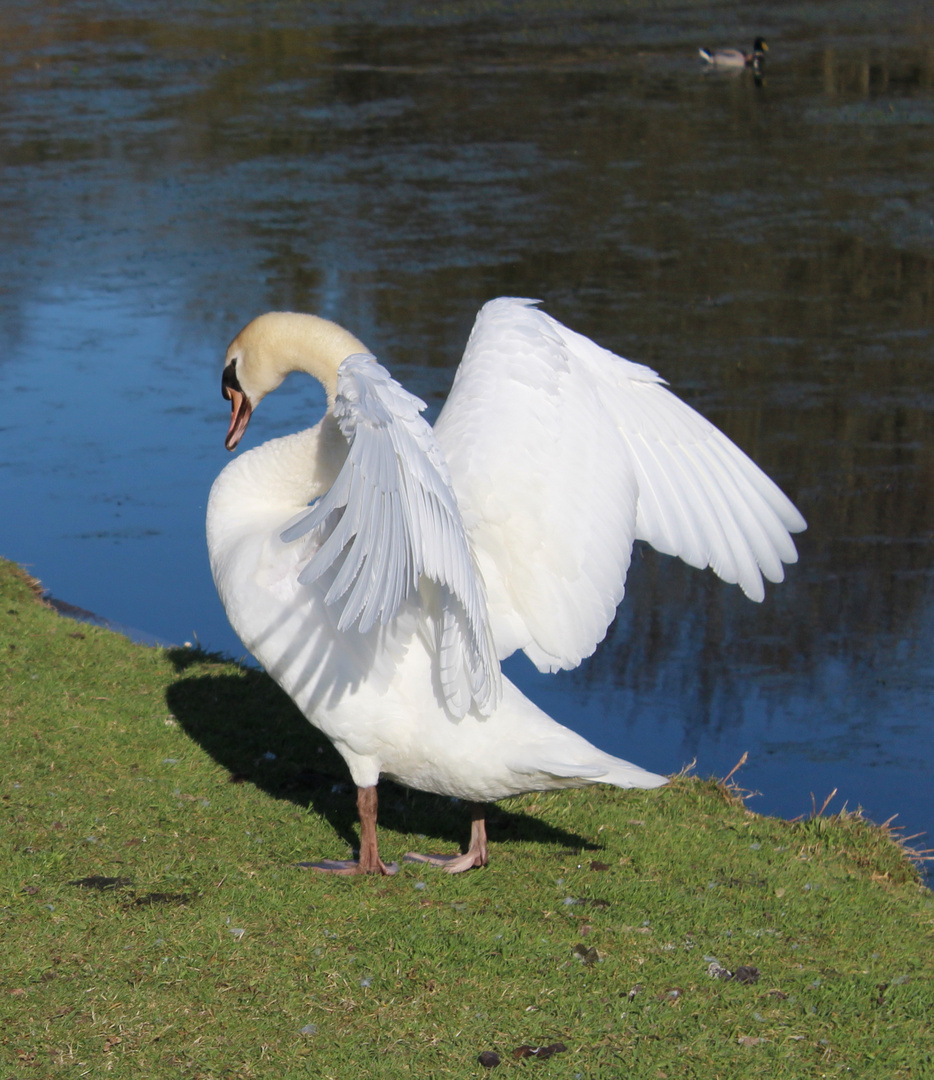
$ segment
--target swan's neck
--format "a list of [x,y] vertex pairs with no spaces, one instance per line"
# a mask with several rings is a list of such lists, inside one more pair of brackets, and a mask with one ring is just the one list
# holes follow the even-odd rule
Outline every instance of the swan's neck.
[[275,366],[275,378],[279,383],[292,371],[304,371],[319,380],[325,388],[329,406],[333,406],[337,388],[337,372],[342,361],[352,354],[369,352],[363,343],[352,334],[337,324],[314,315],[299,313],[277,313],[263,324],[264,352]]
[[218,477],[212,489],[211,500],[217,507],[227,506],[239,515],[250,506],[260,505],[268,509],[276,508],[285,513],[296,512],[329,489],[339,472],[347,453],[347,443],[329,412],[315,427],[290,435],[268,441],[256,448],[241,454],[227,465]]

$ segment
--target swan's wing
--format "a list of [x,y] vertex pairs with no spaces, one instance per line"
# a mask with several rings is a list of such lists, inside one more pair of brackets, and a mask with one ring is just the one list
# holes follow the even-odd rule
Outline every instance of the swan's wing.
[[484,590],[471,553],[444,459],[430,426],[419,414],[426,405],[403,389],[372,356],[354,355],[344,360],[339,369],[334,415],[349,444],[348,457],[331,489],[281,535],[286,543],[314,531],[319,545],[298,578],[308,585],[334,566],[336,571],[325,601],[341,607],[338,629],[345,631],[356,625],[363,633],[394,618],[404,601],[419,590],[423,575],[439,587],[421,592],[436,601],[425,615],[434,625],[442,686],[449,709],[460,717],[474,704],[485,714],[493,710],[499,696],[500,675],[490,632]]
[[757,600],[764,596],[762,577],[778,582],[783,576],[782,562],[794,562],[797,554],[789,534],[806,526],[791,502],[728,438],[670,393],[654,371],[616,356],[534,308],[531,301],[502,299],[487,304],[479,315],[448,400],[435,427],[485,582],[493,630],[500,658],[521,647],[542,671],[574,666],[601,641],[623,595],[633,539],[641,539],[700,568],[707,566]]

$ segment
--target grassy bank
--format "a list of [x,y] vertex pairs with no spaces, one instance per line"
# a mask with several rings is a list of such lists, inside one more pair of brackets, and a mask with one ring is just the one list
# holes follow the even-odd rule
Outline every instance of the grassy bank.
[[[8,563],[0,563],[0,890],[0,1076],[277,1077],[474,1077],[488,1074],[478,1055],[497,1055],[494,1073],[568,1077],[920,1077],[934,1074],[934,900],[889,834],[851,815],[791,823],[752,814],[715,783],[685,778],[657,792],[590,791],[527,797],[498,806],[491,821],[491,867],[456,877],[408,864],[393,879],[330,879],[295,867],[310,856],[343,857],[356,840],[352,797],[341,762],[264,676],[191,651],[145,649],[105,630],[67,620],[40,602],[32,582]],[[464,808],[386,785],[381,802],[382,854],[396,859],[409,848],[449,850],[467,838]],[[517,1049],[559,1046],[550,1057]]]

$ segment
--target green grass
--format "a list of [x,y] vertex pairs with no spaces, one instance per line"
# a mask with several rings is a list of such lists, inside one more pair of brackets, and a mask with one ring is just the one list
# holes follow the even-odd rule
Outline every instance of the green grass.
[[[587,791],[531,796],[499,805],[491,816],[491,867],[456,877],[407,863],[395,878],[334,879],[299,869],[302,858],[345,855],[356,839],[352,794],[340,761],[264,675],[194,651],[145,649],[107,631],[64,619],[41,603],[26,576],[5,562],[0,565],[0,845],[0,1076],[229,1077],[485,1077],[477,1055],[492,1050],[502,1059],[494,1074],[574,1078],[934,1076],[934,899],[890,833],[849,814],[794,823],[753,815],[723,785],[685,777],[656,792]],[[408,849],[451,850],[467,838],[464,808],[386,785],[380,800],[383,857],[398,858]],[[726,968],[757,967],[756,983],[710,977],[713,959]],[[567,1047],[546,1061],[512,1056],[521,1045]]]

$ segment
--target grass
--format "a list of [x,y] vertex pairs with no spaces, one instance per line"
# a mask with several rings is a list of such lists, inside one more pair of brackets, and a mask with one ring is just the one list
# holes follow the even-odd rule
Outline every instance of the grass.
[[[264,675],[195,651],[143,648],[105,630],[65,619],[40,602],[34,583],[9,563],[0,563],[0,723],[4,756],[0,798],[0,1077],[114,1076],[220,1078],[485,1077],[481,1052],[499,1056],[494,1076],[603,1077],[918,1077],[934,1075],[934,900],[891,833],[849,813],[793,823],[752,814],[724,785],[685,777],[653,793],[605,789],[527,796],[494,809],[490,868],[454,877],[406,863],[394,879],[333,879],[296,867],[308,857],[343,857],[356,840],[353,798],[340,761]],[[380,799],[383,856],[396,859],[408,848],[452,849],[467,837],[464,808],[387,785]],[[711,965],[758,969],[746,978],[711,977]],[[514,1050],[558,1045],[557,1053],[515,1057]]]

